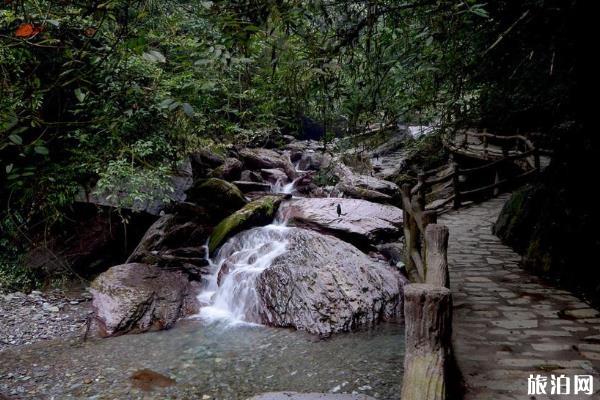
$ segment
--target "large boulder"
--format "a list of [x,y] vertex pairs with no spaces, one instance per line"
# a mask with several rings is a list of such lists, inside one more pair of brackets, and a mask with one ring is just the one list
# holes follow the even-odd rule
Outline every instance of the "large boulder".
[[190,155],[190,158],[189,156],[193,177],[195,179],[201,178],[207,176],[208,172],[218,167],[225,162],[224,158],[219,155],[208,150],[200,150]]
[[288,180],[287,174],[283,171],[281,169],[275,168],[270,168],[266,169],[261,169],[261,176],[267,181],[273,183],[280,182],[284,182]]
[[[403,218],[401,209],[390,205],[380,204],[358,199],[336,198],[297,198],[284,202],[278,212],[278,218],[285,219],[292,225],[307,227],[337,236],[356,245],[361,248],[369,248],[374,244],[396,238],[401,235]],[[339,205],[342,213],[339,217],[337,211]]]
[[256,192],[271,192],[271,184],[263,182],[243,181],[235,181],[234,183],[243,193]]
[[227,239],[239,232],[253,227],[267,224],[271,222],[275,216],[279,206],[285,196],[277,195],[268,195],[260,198],[249,203],[241,209],[221,221],[214,229],[209,240],[208,248],[211,254]]
[[330,154],[318,151],[308,150],[304,152],[303,151],[298,161],[298,168],[301,170],[313,170],[317,171],[321,169],[329,166],[332,162],[332,157]]
[[242,162],[235,158],[226,158],[224,163],[214,169],[210,174],[211,177],[219,178],[224,180],[231,181],[236,180],[240,178],[243,166]]
[[269,149],[259,148],[244,148],[239,151],[239,155],[243,160],[245,165],[254,170],[278,168],[284,171],[289,179],[294,179],[296,175],[294,167],[288,157]]
[[23,263],[28,271],[32,271],[40,279],[50,279],[63,277],[66,267],[83,277],[90,278],[125,259],[150,225],[156,220],[155,216],[144,213],[136,213],[104,207],[98,207],[91,204],[75,203],[65,215],[65,220],[70,222],[62,225],[60,229],[47,232],[44,225],[32,229],[28,234],[31,239],[30,247],[23,257]]
[[208,209],[211,217],[217,221],[244,206],[247,202],[244,196],[238,187],[231,183],[221,179],[214,178],[196,180],[193,185],[188,191],[188,201],[201,205]]
[[194,288],[183,273],[178,271],[168,271],[158,267],[139,263],[129,263],[115,266],[100,275],[92,282],[90,290],[93,296],[93,310],[92,329],[94,333],[102,337],[113,336],[128,333],[138,333],[171,328],[178,318],[198,312]]
[[338,178],[340,182],[344,184],[345,186],[359,188],[374,191],[393,196],[398,193],[399,188],[395,183],[369,175],[355,173],[348,167],[342,164],[337,164],[333,171]]
[[385,194],[375,190],[366,189],[362,187],[351,185],[341,182],[336,185],[336,189],[343,194],[353,198],[357,198],[373,202],[382,203],[389,203],[393,200],[392,196]]
[[[355,247],[334,237],[299,228],[281,228],[257,228],[243,232],[232,238],[219,254],[226,278],[232,282],[222,282],[222,287],[230,289],[237,282],[241,286],[254,281],[256,293],[252,290],[240,290],[240,296],[247,295],[246,299],[235,299],[246,303],[254,301],[259,304],[244,304],[247,311],[246,320],[279,327],[292,327],[325,336],[338,332],[348,331],[363,326],[371,326],[380,321],[391,319],[398,315],[402,307],[402,293],[403,277],[397,269],[386,264],[374,261]],[[269,266],[261,271],[258,276],[253,276],[255,268],[248,268],[248,263],[260,264],[274,256]],[[259,237],[264,243],[256,243],[255,254],[245,254],[247,244],[256,242]],[[285,243],[284,252],[278,244]]]
[[243,181],[247,181],[264,183],[264,179],[261,174],[255,171],[245,170],[243,170],[240,175],[240,180]]
[[190,279],[199,280],[207,271],[208,263],[204,245],[211,231],[211,227],[204,224],[202,220],[183,214],[165,214],[151,226],[127,260],[127,263],[143,263],[155,265],[168,269],[184,271]]

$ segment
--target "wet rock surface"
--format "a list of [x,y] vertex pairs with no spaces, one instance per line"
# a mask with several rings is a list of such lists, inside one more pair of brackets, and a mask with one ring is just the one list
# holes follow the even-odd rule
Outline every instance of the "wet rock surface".
[[239,151],[239,154],[245,165],[253,169],[266,169],[279,168],[285,172],[289,179],[294,179],[296,175],[296,172],[289,158],[289,157],[280,154],[273,150],[261,148],[244,148]]
[[197,311],[195,292],[191,284],[183,273],[178,271],[167,271],[158,267],[139,263],[131,263],[114,266],[99,276],[92,282],[91,289],[94,314],[91,333],[104,337],[128,333],[136,333],[169,328],[180,318],[193,313]]
[[343,164],[338,163],[335,168],[335,173],[341,181],[339,182],[345,186],[362,189],[379,192],[384,194],[391,195],[395,194],[399,190],[398,186],[394,183],[374,176],[356,173],[350,168]]
[[290,228],[283,233],[288,242],[286,252],[275,259],[269,268],[262,272],[257,280],[257,289],[261,303],[260,312],[262,322],[272,326],[292,327],[325,336],[338,332],[346,332],[362,326],[372,326],[381,321],[392,319],[401,313],[403,279],[399,271],[387,265],[375,262],[355,247],[334,237],[298,228]]
[[214,169],[210,174],[213,177],[222,179],[230,181],[235,180],[240,178],[243,166],[242,162],[235,158],[230,157],[225,160],[223,164]]
[[5,294],[0,294],[0,351],[13,346],[29,345],[37,342],[59,338],[65,338],[83,335],[85,329],[87,317],[91,311],[91,296],[89,292],[83,290],[73,291],[67,293],[57,290],[46,292],[34,291],[28,294],[17,292]]
[[217,249],[226,239],[243,230],[252,228],[253,226],[265,225],[272,221],[284,197],[279,195],[272,195],[262,197],[249,203],[244,207],[231,215],[219,223],[215,228],[210,238],[208,246],[211,252]]
[[[330,233],[361,247],[366,247],[384,240],[392,239],[401,235],[402,223],[402,210],[393,206],[374,203],[358,199],[336,198],[297,198],[285,202],[281,205],[278,213],[281,219],[287,219],[291,225],[306,227]],[[339,204],[341,212],[338,216],[338,206]]]
[[208,264],[205,252],[204,245],[212,229],[203,219],[199,221],[195,218],[186,215],[176,214],[167,214],[158,219],[148,230],[136,248],[127,260],[128,263],[139,262],[158,266],[167,269],[184,271],[191,279],[199,280],[204,272]]
[[211,217],[218,219],[226,216],[244,206],[247,202],[239,188],[233,184],[224,180],[216,178],[211,178],[207,179],[200,179],[196,180],[191,188],[187,190],[188,201],[206,207]]

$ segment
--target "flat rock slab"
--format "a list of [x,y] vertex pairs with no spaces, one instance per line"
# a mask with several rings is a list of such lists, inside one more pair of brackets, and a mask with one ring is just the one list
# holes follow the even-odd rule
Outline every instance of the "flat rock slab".
[[[291,225],[304,226],[337,236],[360,247],[400,236],[403,221],[402,210],[394,206],[374,203],[365,200],[342,198],[298,198],[284,202],[279,208],[279,218],[286,218]],[[338,204],[342,215],[338,215]]]
[[280,392],[274,392],[270,393],[266,393],[254,396],[247,400],[376,400],[372,397],[358,394],[335,394],[313,393]]

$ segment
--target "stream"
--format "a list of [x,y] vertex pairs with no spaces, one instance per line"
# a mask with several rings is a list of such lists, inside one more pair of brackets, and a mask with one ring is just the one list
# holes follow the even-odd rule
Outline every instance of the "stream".
[[[19,398],[46,399],[224,399],[241,400],[265,392],[282,391],[365,394],[384,400],[397,399],[400,392],[404,355],[404,325],[397,322],[388,322],[323,339],[299,330],[261,326],[259,299],[256,288],[256,279],[278,257],[295,248],[290,239],[294,231],[298,236],[298,228],[287,227],[284,221],[275,220],[272,224],[252,229],[229,239],[209,262],[212,269],[198,297],[201,306],[199,314],[180,321],[171,330],[84,341],[80,338],[49,341],[10,349],[0,353],[0,392]],[[271,192],[293,194],[297,179],[290,182],[280,181],[271,184]],[[144,384],[131,378],[145,369],[160,374]]]
[[[223,323],[206,323],[196,320],[183,320],[172,330],[87,341],[75,340],[46,342],[0,352],[0,391],[25,398],[48,399],[245,399],[258,393],[283,390],[307,392],[361,393],[388,400],[397,399],[400,390],[404,352],[404,326],[396,323],[384,323],[372,329],[336,335],[326,341],[300,331],[245,325],[229,326]],[[129,377],[144,367],[175,379],[176,383],[169,387],[145,391],[135,386]]]

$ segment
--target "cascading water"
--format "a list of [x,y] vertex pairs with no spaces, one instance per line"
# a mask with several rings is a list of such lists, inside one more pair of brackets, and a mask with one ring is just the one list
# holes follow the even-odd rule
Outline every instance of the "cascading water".
[[[214,259],[208,259],[212,271],[205,288],[199,295],[198,299],[201,305],[199,317],[207,322],[224,321],[232,325],[243,323],[260,323],[259,306],[259,299],[256,290],[256,280],[261,273],[270,266],[275,258],[285,253],[288,242],[286,235],[290,228],[286,227],[285,218],[266,226],[252,229],[239,234],[228,240],[221,248]],[[278,180],[271,185],[271,193],[292,194],[297,183],[303,176],[299,176],[290,182]],[[294,170],[299,174],[307,171],[300,171],[297,163]]]
[[271,192],[275,193],[288,194],[292,194],[293,191],[297,182],[300,178],[297,178],[292,181],[293,182],[285,183],[280,180],[278,180],[273,184],[271,186]]
[[[273,193],[288,194],[292,194],[298,181],[303,177],[299,176],[287,184],[284,180],[278,179],[275,183],[271,184],[271,192]],[[300,169],[299,168],[299,162],[294,165],[295,172],[301,174],[308,172]]]
[[198,317],[208,322],[223,321],[233,325],[243,323],[260,323],[259,308],[259,301],[255,283],[260,273],[270,266],[274,259],[285,252],[287,244],[286,233],[290,228],[286,227],[284,222],[276,221],[275,223],[262,227],[249,230],[233,237],[218,252],[214,260],[209,260],[212,269],[212,273],[208,280],[206,288],[199,294],[198,299],[203,306]]
[[[218,252],[214,260],[208,259],[212,271],[205,288],[199,295],[198,299],[202,307],[199,314],[200,318],[210,322],[221,320],[233,325],[241,323],[260,323],[259,308],[259,299],[256,290],[256,280],[262,271],[269,267],[274,259],[285,252],[287,244],[286,234],[290,229],[286,227],[285,218],[266,226],[252,229],[237,235],[227,241]],[[291,194],[301,176],[289,182],[278,180],[271,185],[271,193]],[[299,170],[297,163],[294,168],[297,173],[306,172]]]

